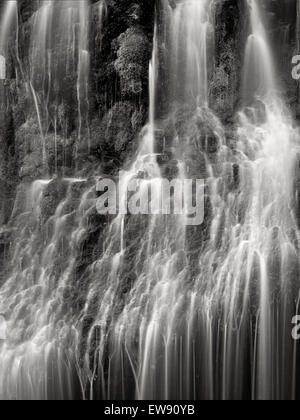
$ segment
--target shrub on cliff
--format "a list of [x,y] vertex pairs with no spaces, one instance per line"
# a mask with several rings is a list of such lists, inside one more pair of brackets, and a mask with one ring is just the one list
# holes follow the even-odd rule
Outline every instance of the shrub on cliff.
[[147,38],[140,28],[135,27],[131,27],[115,41],[115,46],[117,49],[117,54],[118,58],[115,62],[115,68],[121,80],[121,88],[123,96],[130,95],[139,95],[143,90],[143,88],[147,80],[148,64],[150,53],[150,45]]

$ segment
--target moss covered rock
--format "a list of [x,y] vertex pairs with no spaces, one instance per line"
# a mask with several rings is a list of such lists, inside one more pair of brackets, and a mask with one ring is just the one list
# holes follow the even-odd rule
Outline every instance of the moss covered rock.
[[104,117],[102,121],[94,120],[92,123],[90,132],[91,140],[91,153],[101,159],[102,162],[112,168],[117,168],[125,159],[129,159],[132,154],[137,148],[137,136],[144,122],[144,108],[138,109],[129,101],[115,103],[113,107]]

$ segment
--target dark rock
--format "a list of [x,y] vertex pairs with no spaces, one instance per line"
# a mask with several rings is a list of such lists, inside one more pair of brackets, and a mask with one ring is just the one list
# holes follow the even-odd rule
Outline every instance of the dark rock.
[[41,203],[41,212],[42,220],[45,222],[54,215],[57,208],[61,201],[65,198],[68,187],[68,182],[57,178],[48,184],[44,191]]
[[235,190],[237,188],[238,188],[240,181],[240,168],[238,164],[234,164],[233,167],[233,180]]
[[[136,121],[131,119],[135,116],[137,111],[134,105],[127,101],[123,102],[118,102],[104,117],[101,122],[95,120],[93,121],[90,129],[91,143],[91,153],[93,154],[103,161],[105,172],[111,173],[115,168],[119,168],[124,160],[129,158],[132,153],[136,150],[137,146],[136,141],[137,137],[137,133],[134,128]],[[84,148],[81,153],[86,153],[86,149]]]

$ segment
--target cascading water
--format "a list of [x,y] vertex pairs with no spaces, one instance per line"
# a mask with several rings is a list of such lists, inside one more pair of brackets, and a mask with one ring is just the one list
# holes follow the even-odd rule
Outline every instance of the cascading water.
[[[297,347],[291,340],[288,326],[296,309],[299,296],[299,236],[295,213],[293,178],[296,164],[298,133],[281,96],[262,10],[258,1],[248,0],[250,34],[246,44],[243,80],[243,107],[238,116],[235,150],[226,145],[225,128],[210,108],[209,83],[214,67],[215,0],[187,0],[164,4],[166,20],[161,25],[155,24],[153,50],[149,73],[150,109],[148,123],[141,134],[141,141],[135,162],[119,181],[121,206],[126,207],[125,191],[131,179],[139,180],[143,195],[150,186],[155,198],[160,202],[162,177],[172,177],[165,167],[171,167],[176,178],[205,177],[205,220],[202,226],[186,226],[185,216],[153,214],[102,216],[96,212],[95,180],[78,178],[46,179],[22,184],[19,188],[9,226],[13,233],[11,258],[4,270],[5,280],[0,289],[0,399],[7,399],[198,399],[294,399],[299,386],[296,376]],[[88,126],[90,55],[88,41],[90,11],[86,1],[72,1],[63,2],[45,1],[32,18],[30,56],[27,82],[31,85],[42,137],[46,138],[51,119],[55,128],[55,151],[57,147],[57,124],[64,99],[59,79],[77,68],[77,79],[71,83],[77,94],[79,139],[85,135],[84,125]],[[165,137],[161,155],[155,153],[162,124],[157,107],[161,48],[170,53],[168,70],[171,91],[167,95],[169,118],[177,130],[171,140]],[[4,15],[13,21],[13,6],[9,4]],[[100,22],[104,15],[104,2],[97,4]],[[6,44],[9,30],[5,28],[1,40]],[[189,115],[187,124],[181,122],[182,115]]]
[[[183,216],[163,216],[159,215],[145,216],[141,214],[138,219],[125,218],[125,227],[119,218],[114,222],[104,256],[94,265],[94,278],[103,278],[103,274],[108,268],[109,276],[108,287],[101,299],[94,281],[92,280],[84,315],[84,319],[90,316],[93,320],[87,339],[86,364],[83,377],[89,378],[87,390],[92,388],[93,395],[102,398],[140,399],[171,398],[188,399],[198,396],[197,391],[196,353],[194,323],[193,317],[196,310],[196,294],[190,288],[186,236],[186,228]],[[172,49],[176,50],[177,69],[179,73],[179,61],[186,62],[186,67],[190,73],[197,63],[197,74],[186,74],[183,79],[177,74],[178,80],[182,80],[182,91],[176,98],[179,101],[183,99],[190,103],[190,93],[199,105],[207,105],[208,62],[207,57],[208,41],[207,37],[208,13],[213,2],[192,1],[187,3],[179,3],[178,10],[166,12],[170,19],[178,23],[181,16],[186,38],[183,46],[179,38],[171,37]],[[160,191],[161,173],[151,154],[156,131],[155,122],[156,85],[158,76],[158,58],[157,30],[155,30],[153,54],[150,66],[150,121],[143,137],[142,146],[137,160],[127,178],[120,181],[126,185],[129,180],[142,172],[146,179],[141,185],[152,185],[152,190]],[[178,175],[183,177],[185,162],[179,151],[173,153],[178,159]],[[139,230],[139,237],[135,240],[134,247],[140,251],[135,256],[130,239],[132,230]],[[124,237],[120,240],[124,244],[118,255],[113,254],[119,240],[120,231]],[[92,376],[89,377],[90,360],[87,356],[93,353]],[[211,387],[200,396],[212,396]],[[95,329],[99,340],[95,349]],[[125,385],[132,382],[134,392]],[[193,25],[189,28],[189,21],[192,17]],[[174,139],[173,149],[179,143]],[[200,27],[195,21],[200,17]],[[208,379],[212,372],[205,372]],[[190,49],[186,57],[186,48]],[[188,97],[181,97],[182,92]]]
[[[177,6],[169,13],[169,26],[171,33],[171,63],[170,68],[172,81],[171,82],[171,90],[175,100],[185,103],[196,103],[199,105],[206,105],[208,102],[208,75],[210,63],[212,57],[214,32],[213,31],[213,17],[212,9],[214,2],[210,0],[190,0],[185,2],[183,1],[178,2]],[[180,84],[177,83],[180,79]]]
[[7,2],[1,21],[0,40],[0,50],[1,54],[6,54],[7,50],[8,37],[12,35],[12,30],[16,29],[17,23],[17,0],[11,0]]
[[[190,277],[187,237],[191,232],[180,223],[155,217],[149,223],[140,234],[139,247],[143,244],[140,253],[134,257],[135,276],[133,285],[125,283],[126,252],[111,266],[109,287],[102,300],[97,291],[92,285],[86,310],[86,317],[98,298],[97,309],[94,313],[87,355],[94,351],[94,328],[98,329],[99,340],[94,361],[98,369],[100,396],[107,398],[133,398],[125,385],[131,382],[135,388],[135,397],[143,399],[174,399],[291,398],[294,394],[293,371],[294,349],[287,329],[282,327],[292,315],[292,304],[298,297],[295,293],[298,271],[297,228],[291,208],[292,196],[292,174],[295,163],[295,154],[291,145],[297,134],[293,127],[288,113],[276,92],[277,83],[273,73],[271,55],[257,3],[253,1],[248,3],[251,20],[251,34],[246,47],[245,80],[253,80],[248,68],[250,61],[259,82],[255,90],[256,100],[240,115],[238,152],[235,158],[225,146],[221,126],[211,115],[220,146],[218,161],[219,169],[207,160],[212,211],[211,231],[199,257],[194,278]],[[238,168],[239,187],[230,191],[223,182],[231,165],[221,160],[226,156],[233,168]],[[182,17],[181,25],[188,25],[192,7],[200,8],[198,2],[180,3],[174,14]],[[207,104],[206,89],[195,84],[192,91],[200,104]],[[203,27],[191,25],[189,35],[193,39],[203,32]],[[109,254],[97,264],[97,278],[106,266]],[[195,63],[195,56],[191,53],[186,59],[186,68]],[[206,54],[198,54],[197,58],[201,57],[200,68],[206,68]],[[182,78],[184,89],[194,77]],[[114,308],[122,294],[123,298],[119,308]],[[107,353],[111,356],[105,365],[105,357]],[[111,234],[110,248],[115,240]],[[200,108],[200,117],[206,112]],[[206,49],[201,43],[201,53]],[[201,235],[201,228],[195,234]]]
[[[19,209],[13,221],[18,240],[11,263],[11,274],[1,291],[0,306],[7,322],[9,333],[6,341],[1,344],[0,393],[2,399],[68,399],[76,396],[76,384],[72,375],[72,365],[75,361],[63,345],[76,345],[76,331],[74,327],[69,328],[67,318],[69,317],[67,303],[63,302],[66,289],[65,283],[73,268],[76,248],[84,231],[84,221],[83,214],[94,204],[93,193],[94,189],[86,189],[86,181],[73,179],[63,181],[66,196],[40,231],[40,223],[44,216],[40,204],[45,190],[51,181],[36,181],[22,194],[21,201],[25,203],[25,208]],[[70,262],[62,265],[61,258],[66,258]],[[49,381],[49,375],[54,375],[55,381]],[[73,251],[68,245],[73,242]],[[31,220],[24,224],[25,219]]]
[[252,32],[247,41],[246,52],[244,86],[244,98],[251,101],[255,95],[273,94],[276,88],[274,70],[274,64],[271,52],[268,44],[266,32],[261,20],[259,7],[255,0],[248,0],[250,10],[251,32]]
[[[298,231],[295,216],[291,209],[293,198],[293,173],[296,163],[296,150],[293,146],[297,138],[289,113],[278,93],[279,89],[275,75],[272,55],[263,26],[258,3],[254,0],[249,2],[252,32],[248,41],[245,64],[246,82],[253,87],[252,81],[256,77],[257,87],[253,90],[259,102],[249,109],[250,116],[241,115],[240,133],[244,139],[247,135],[247,143],[242,144],[242,151],[248,153],[248,146],[255,159],[251,164],[253,192],[252,202],[249,212],[250,239],[251,257],[247,264],[250,270],[257,264],[259,280],[259,309],[256,334],[257,353],[255,357],[254,371],[253,398],[264,399],[280,399],[291,398],[295,393],[295,384],[289,378],[293,378],[293,361],[294,348],[289,337],[289,333],[283,326],[292,314],[297,298],[299,263],[298,249],[296,243],[298,239]],[[250,77],[249,63],[256,58],[260,61],[256,65],[256,71]]]
[[297,6],[296,10],[297,16],[296,35],[296,43],[297,51],[299,51],[300,47],[300,3],[298,0],[297,2]]
[[[88,129],[88,110],[89,106],[88,95],[88,87],[90,64],[88,45],[89,23],[89,0],[74,0],[58,2],[54,0],[44,0],[32,18],[31,38],[28,70],[28,82],[35,106],[43,145],[43,160],[46,165],[46,138],[50,124],[55,125],[55,121],[59,120],[59,109],[65,106],[61,93],[64,88],[61,81],[67,79],[71,90],[75,88],[78,105],[78,137],[80,142],[83,128]],[[68,78],[71,72],[77,72],[77,80],[72,81]]]
[[[6,71],[7,57],[10,39],[14,33],[15,35],[15,42],[10,45],[15,44],[16,56],[20,65],[19,50],[19,24],[18,13],[17,0],[10,0],[5,3],[3,13],[0,24],[0,53],[4,60],[3,64],[5,67],[3,77],[7,77]],[[19,70],[22,71],[22,69]]]
[[79,141],[81,140],[82,128],[83,122],[85,122],[87,127],[89,126],[88,121],[89,99],[88,85],[90,64],[90,60],[88,48],[88,26],[89,18],[88,20],[87,0],[80,0],[79,5],[79,14],[80,18],[79,23],[78,62],[78,70],[77,91],[78,105],[79,127],[78,129],[79,133]]
[[[82,396],[79,375],[75,373],[79,368],[77,354],[68,352],[69,344],[74,350],[78,344],[75,318],[68,314],[68,296],[66,283],[73,273],[78,250],[87,234],[90,214],[95,208],[95,186],[81,179],[63,179],[62,181],[48,180],[35,181],[32,185],[22,184],[17,194],[15,206],[9,225],[3,228],[14,231],[15,236],[10,264],[6,266],[5,275],[7,279],[1,290],[1,334],[0,351],[3,356],[0,371],[0,399],[70,399]],[[62,91],[62,83],[71,71],[79,76],[72,83],[71,89],[78,92],[78,124],[82,129],[81,116],[87,117],[86,106],[83,102],[88,100],[88,77],[89,72],[88,43],[89,1],[55,1],[49,0],[40,2],[40,7],[29,20],[30,36],[28,59],[24,65],[24,80],[31,92],[40,130],[44,164],[46,159],[46,148],[52,147],[47,138],[50,123],[55,127],[55,155],[57,150],[57,121],[61,120],[59,113],[66,99]],[[1,46],[7,47],[9,39],[16,28],[15,21],[18,11],[18,2],[9,0],[5,3],[1,29]],[[50,215],[42,204],[48,189],[58,181],[63,194]],[[99,5],[99,20],[104,17],[103,9],[105,4],[102,0]],[[62,319],[56,310],[70,317],[69,321]],[[67,264],[62,267],[60,258],[66,258]],[[55,168],[57,168],[57,156],[55,156]],[[70,285],[70,296],[73,289]],[[54,380],[48,379],[53,375]]]

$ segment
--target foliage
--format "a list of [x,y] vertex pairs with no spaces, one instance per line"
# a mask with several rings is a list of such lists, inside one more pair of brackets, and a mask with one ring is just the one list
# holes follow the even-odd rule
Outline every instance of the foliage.
[[115,62],[115,68],[121,79],[121,86],[123,95],[130,94],[138,95],[142,92],[147,76],[147,64],[149,60],[149,56],[150,46],[147,38],[139,28],[131,27],[117,39],[115,44],[118,49],[117,54],[118,58]]

